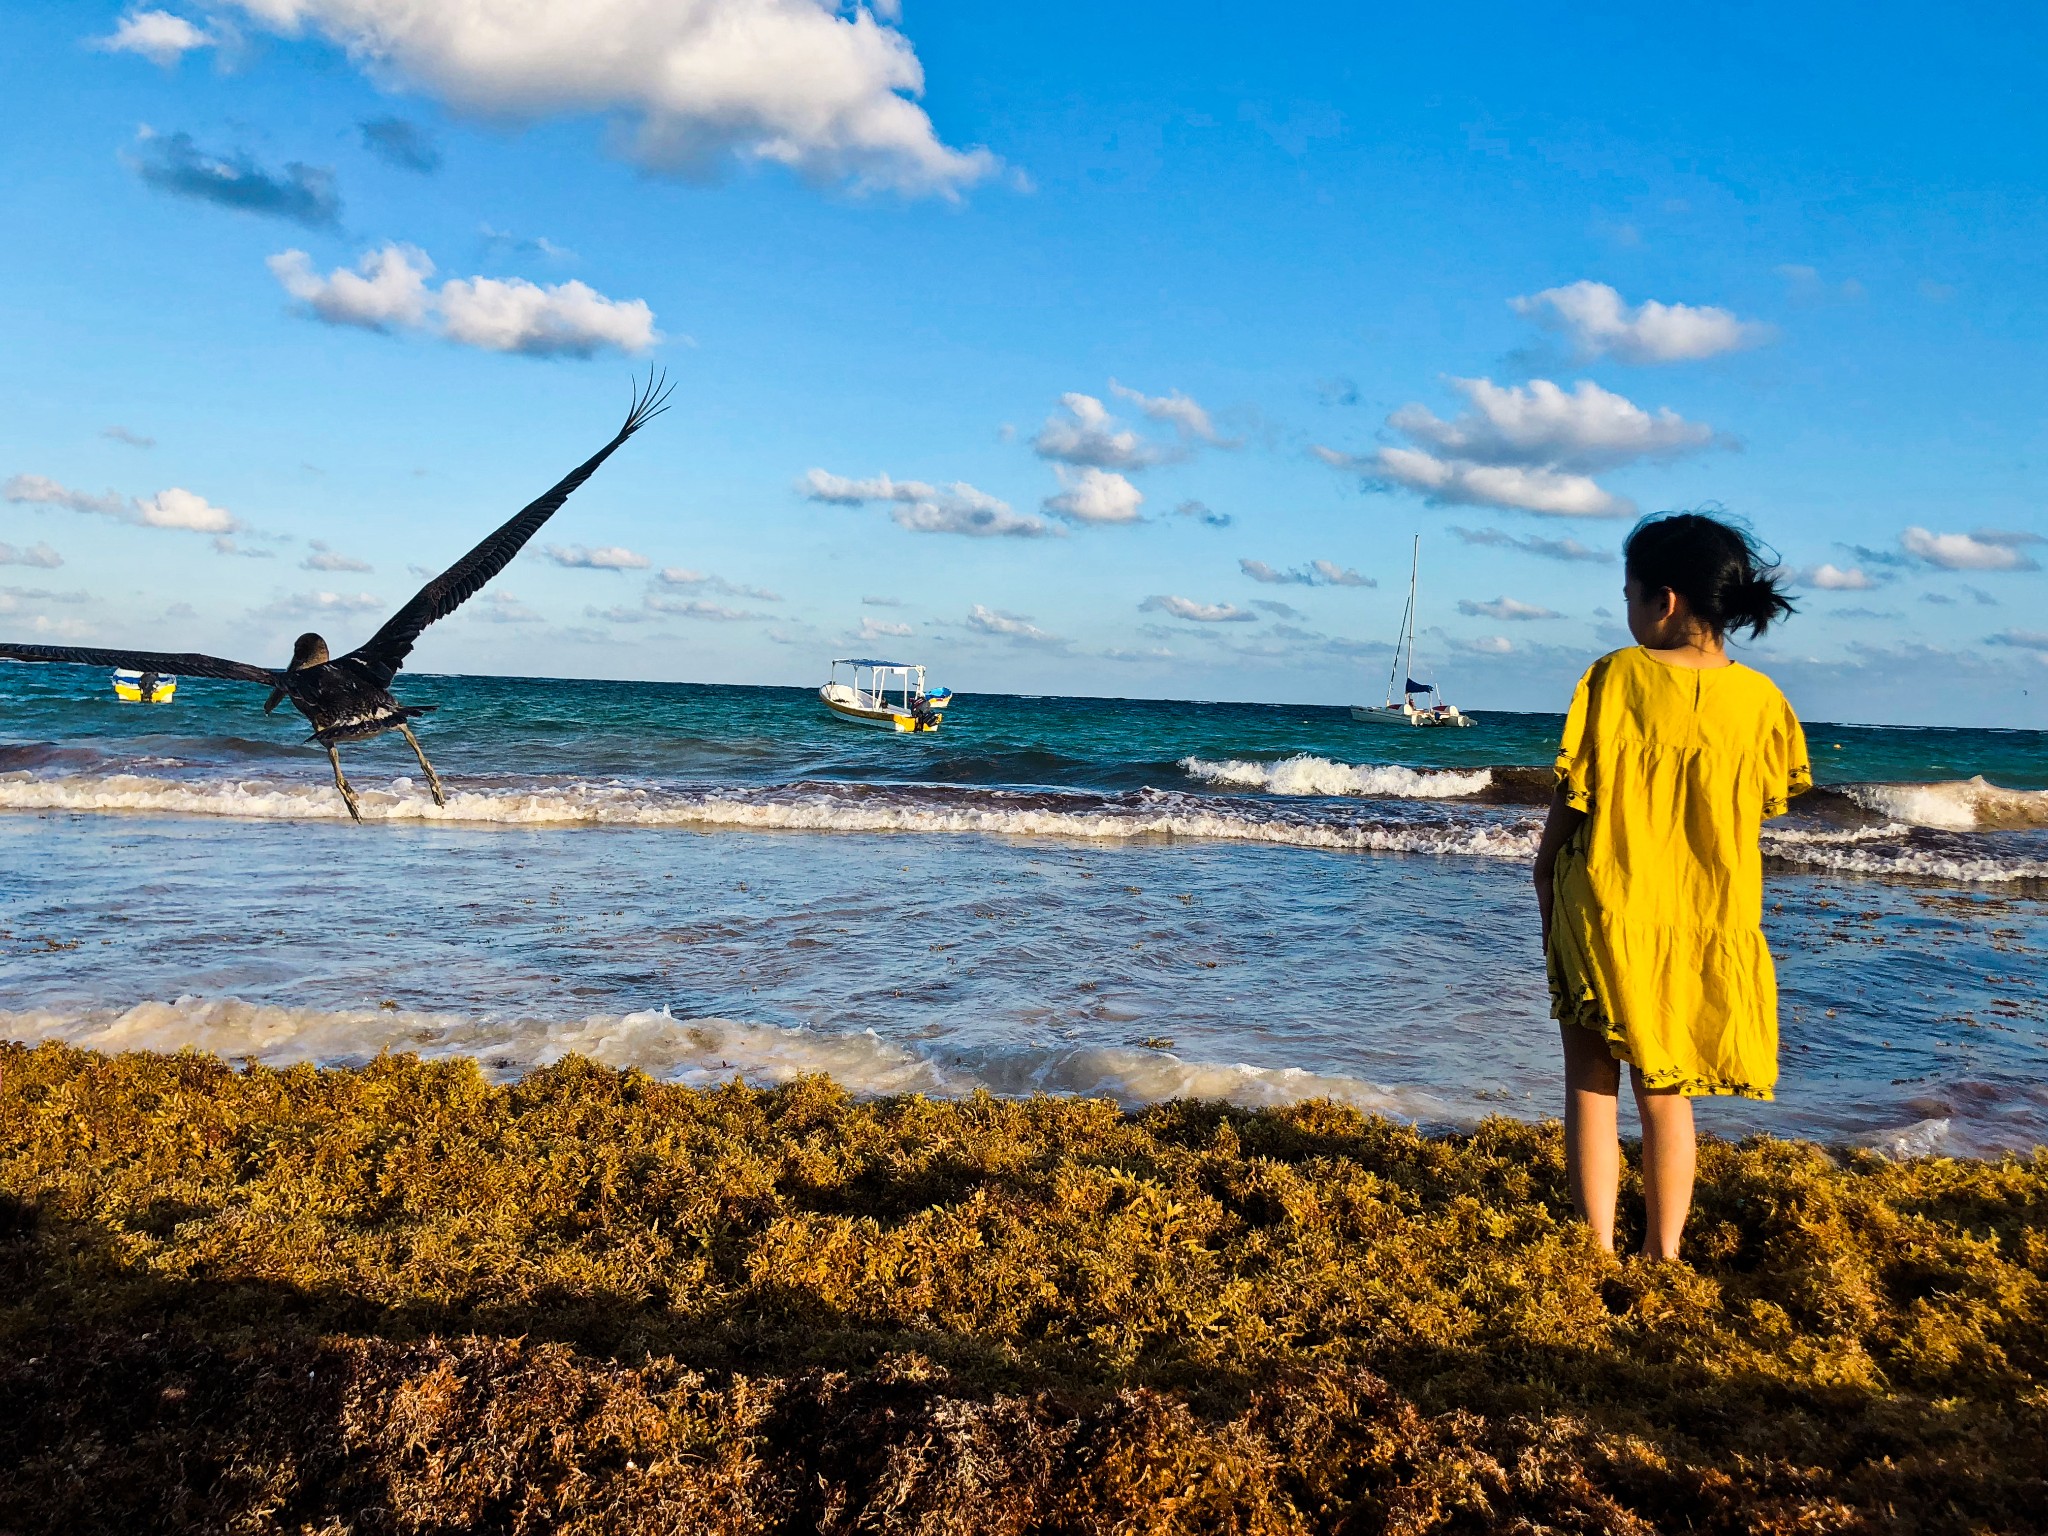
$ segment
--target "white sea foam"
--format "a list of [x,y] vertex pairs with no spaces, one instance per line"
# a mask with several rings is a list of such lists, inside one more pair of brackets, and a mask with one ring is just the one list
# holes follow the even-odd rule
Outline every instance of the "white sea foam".
[[1909,825],[1952,831],[1965,831],[2048,827],[2048,790],[2016,790],[1993,785],[1980,775],[1967,780],[1927,783],[1860,784],[1841,786],[1842,792],[1864,808]]
[[957,1050],[940,1057],[924,1055],[868,1031],[834,1033],[713,1018],[678,1019],[663,1011],[554,1020],[376,1009],[322,1010],[189,996],[130,1008],[0,1010],[0,1039],[61,1042],[102,1051],[194,1049],[271,1066],[358,1064],[382,1052],[411,1052],[428,1059],[473,1056],[489,1075],[504,1082],[573,1054],[696,1087],[739,1079],[762,1086],[822,1072],[860,1096],[919,1094],[958,1098],[982,1088],[1008,1097],[1042,1093],[1111,1098],[1132,1107],[1177,1098],[1212,1098],[1259,1108],[1327,1097],[1368,1110],[1438,1124],[1472,1124],[1477,1114],[1424,1089],[1383,1087],[1363,1079],[1298,1069],[1184,1060],[1170,1053],[1135,1047],[1025,1045]]
[[[1073,809],[987,792],[932,798],[747,790],[673,792],[619,783],[576,782],[518,789],[450,792],[446,807],[437,807],[415,782],[401,777],[380,788],[357,785],[364,820],[486,825],[594,825],[895,833],[961,833],[1115,841],[1160,837],[1243,841],[1346,851],[1378,851],[1525,859],[1535,852],[1537,830],[1532,823],[1492,820],[1450,824],[1350,823],[1257,815],[1184,797],[1154,794],[1118,804],[1075,795]],[[43,777],[14,773],[0,775],[0,810],[123,811],[291,820],[344,818],[348,813],[329,784],[262,779],[190,782],[126,774]]]
[[1954,1141],[1952,1121],[1946,1117],[1924,1119],[1910,1125],[1869,1133],[1857,1139],[1860,1144],[1884,1156],[1895,1159],[1941,1155],[1952,1150]]
[[1298,755],[1271,762],[1241,759],[1207,760],[1191,756],[1180,760],[1178,766],[1193,779],[1222,786],[1258,789],[1279,795],[1426,798],[1458,798],[1482,792],[1493,783],[1489,769],[1428,771],[1390,764],[1351,765],[1316,756]]

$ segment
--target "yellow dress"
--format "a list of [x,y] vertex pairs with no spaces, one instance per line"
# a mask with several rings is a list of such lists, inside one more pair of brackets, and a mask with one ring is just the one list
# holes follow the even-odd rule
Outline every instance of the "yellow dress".
[[1602,1032],[1614,1057],[1636,1066],[1651,1087],[1769,1099],[1777,1074],[1777,991],[1772,961],[1762,931],[1761,821],[1784,813],[1788,798],[1812,785],[1804,734],[1786,698],[1768,677],[1738,663],[1706,672],[1674,667],[1633,646],[1595,661],[1576,687],[1555,767],[1567,802],[1587,815],[1555,863],[1553,917],[1547,960],[1554,1018]]

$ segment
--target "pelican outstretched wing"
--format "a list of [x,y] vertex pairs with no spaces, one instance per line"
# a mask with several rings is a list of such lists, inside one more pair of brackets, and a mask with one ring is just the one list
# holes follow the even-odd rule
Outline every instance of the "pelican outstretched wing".
[[663,375],[651,374],[644,388],[636,388],[633,404],[620,430],[602,449],[492,533],[456,563],[427,584],[364,644],[342,660],[352,661],[387,688],[424,628],[454,612],[512,560],[523,545],[597,468],[642,425],[665,410],[670,389]]
[[197,653],[162,653],[133,650],[0,643],[0,658],[26,662],[65,663],[149,672],[167,675],[246,681],[277,687],[284,675],[271,669]]

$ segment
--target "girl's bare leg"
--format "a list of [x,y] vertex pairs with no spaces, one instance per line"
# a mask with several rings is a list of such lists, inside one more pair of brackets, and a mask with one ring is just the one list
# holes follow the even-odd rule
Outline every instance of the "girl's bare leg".
[[1620,1158],[1617,1123],[1619,1068],[1601,1037],[1591,1030],[1572,1024],[1562,1024],[1566,1076],[1565,1136],[1567,1182],[1576,1213],[1588,1224],[1600,1246],[1612,1253]]
[[1695,1178],[1696,1142],[1692,1100],[1673,1089],[1647,1089],[1638,1071],[1631,1074],[1643,1132],[1643,1170],[1646,1200],[1646,1217],[1643,1253],[1648,1257],[1669,1260],[1678,1258],[1681,1235],[1689,1212]]

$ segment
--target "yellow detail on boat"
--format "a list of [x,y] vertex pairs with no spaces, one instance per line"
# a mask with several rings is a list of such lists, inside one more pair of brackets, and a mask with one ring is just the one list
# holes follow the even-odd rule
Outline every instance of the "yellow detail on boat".
[[172,702],[179,682],[175,676],[153,675],[149,678],[150,690],[148,697],[144,697],[142,686],[145,680],[143,674],[119,670],[113,676],[112,685],[117,697],[124,702],[162,704]]

